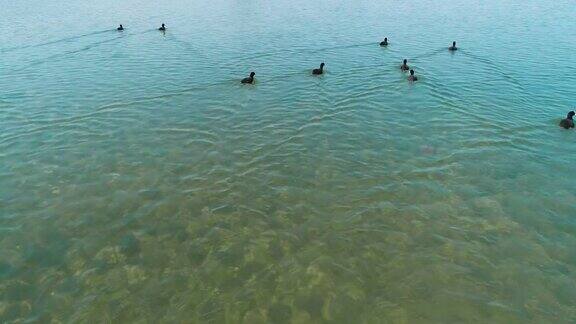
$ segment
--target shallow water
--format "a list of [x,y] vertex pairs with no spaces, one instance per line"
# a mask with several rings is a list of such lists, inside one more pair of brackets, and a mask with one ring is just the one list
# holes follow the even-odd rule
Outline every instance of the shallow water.
[[[574,323],[576,319],[576,190],[572,180],[576,158],[576,132],[561,130],[556,123],[575,105],[576,81],[576,10],[572,1],[324,1],[134,1],[51,1],[1,1],[3,30],[0,34],[0,322],[76,322],[355,323]],[[421,81],[410,85],[398,66],[407,57]],[[252,70],[257,73],[255,86],[241,86],[238,81]],[[309,70],[326,61],[326,75],[312,78]],[[461,50],[452,54],[445,49],[455,39]],[[154,29],[164,21],[169,29],[164,35]],[[388,49],[377,46],[384,36],[391,40]],[[121,22],[127,29],[120,33],[113,29]]]

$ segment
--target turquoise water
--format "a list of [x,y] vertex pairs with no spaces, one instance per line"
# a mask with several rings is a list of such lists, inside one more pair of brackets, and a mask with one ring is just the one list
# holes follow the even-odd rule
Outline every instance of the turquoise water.
[[[573,178],[576,155],[576,132],[560,129],[557,124],[576,104],[576,10],[572,1],[517,0],[407,1],[248,0],[236,1],[19,1],[0,1],[3,31],[0,35],[0,322],[84,323],[576,323],[576,189]],[[411,85],[398,67],[405,57],[421,80]],[[256,71],[256,85],[242,87],[238,80]],[[309,71],[326,61],[326,75],[314,78]],[[445,50],[454,39],[461,48],[456,54]],[[391,40],[388,49],[377,46],[385,36]],[[155,29],[163,22],[169,29],[164,35]],[[120,22],[127,28],[123,33],[113,30]]]

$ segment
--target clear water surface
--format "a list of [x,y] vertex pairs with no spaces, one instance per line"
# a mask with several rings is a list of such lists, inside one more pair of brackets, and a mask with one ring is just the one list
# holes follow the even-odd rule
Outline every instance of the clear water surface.
[[[402,1],[396,0],[304,0],[122,1],[0,0],[0,322],[39,323],[572,323],[576,322],[576,132],[561,130],[556,124],[576,103],[576,8],[573,1],[515,0]],[[412,86],[397,66],[407,57],[421,80]],[[238,81],[252,71],[258,73],[255,86],[241,86]],[[309,72],[321,62],[326,62],[327,74],[314,78]],[[445,49],[455,39],[462,49],[452,55]],[[391,40],[388,49],[377,46],[385,36]],[[164,22],[169,27],[165,35],[154,29]],[[127,28],[123,33],[114,30],[120,22]]]

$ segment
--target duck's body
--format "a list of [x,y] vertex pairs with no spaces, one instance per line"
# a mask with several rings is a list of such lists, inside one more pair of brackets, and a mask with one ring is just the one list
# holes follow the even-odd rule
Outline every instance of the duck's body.
[[381,46],[383,47],[388,46],[388,39],[386,38],[385,37],[384,41],[381,42],[380,45]]
[[164,23],[163,23],[160,28],[157,29],[160,31],[166,31],[166,27]]
[[316,75],[320,75],[323,74],[323,69],[325,65],[325,63],[321,63],[320,66],[321,67],[317,69],[313,69],[312,72],[312,74]]
[[560,126],[566,129],[574,128],[575,126],[575,124],[573,118],[576,113],[573,111],[572,111],[568,113],[567,118],[566,118],[562,120],[561,119]]
[[410,68],[407,64],[407,59],[404,59],[403,63],[400,68],[402,71],[406,71],[410,70]]
[[566,129],[574,128],[575,126],[575,124],[573,120],[571,119],[564,119],[560,122],[560,126]]
[[249,77],[247,77],[241,80],[241,83],[244,84],[253,84],[254,80],[255,73],[253,72],[251,72]]
[[457,51],[458,49],[456,45],[456,44],[455,40],[452,44],[453,45],[448,48],[450,52],[451,51]]
[[123,31],[124,29],[123,25],[121,23],[117,29],[119,31]]
[[409,81],[413,82],[418,81],[418,79],[416,75],[415,77],[415,72],[414,70],[410,70],[410,76],[408,78]]

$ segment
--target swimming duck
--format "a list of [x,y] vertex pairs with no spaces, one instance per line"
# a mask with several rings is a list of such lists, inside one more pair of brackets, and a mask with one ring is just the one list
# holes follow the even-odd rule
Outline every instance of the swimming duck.
[[400,68],[401,68],[402,71],[408,71],[410,69],[408,65],[407,64],[407,59],[405,59],[404,58],[403,63]]
[[574,128],[575,126],[575,124],[573,118],[576,114],[574,111],[570,111],[567,115],[567,118],[562,120],[561,119],[560,126],[566,129]]
[[319,69],[313,69],[312,74],[316,75],[320,75],[323,74],[323,69],[325,65],[325,63],[321,63]]
[[413,82],[418,80],[417,76],[415,76],[415,72],[414,70],[410,70],[410,76],[408,78],[409,81]]
[[123,25],[121,23],[117,29],[119,31],[123,31],[124,29]]
[[388,44],[388,39],[386,38],[385,37],[384,42],[383,40],[380,44],[380,46],[387,46]]
[[163,22],[160,28],[157,29],[160,31],[165,31],[166,29],[165,25]]
[[241,82],[243,84],[253,84],[254,80],[255,72],[251,72],[249,77],[242,79]]
[[456,43],[454,40],[451,47],[450,45],[449,49],[448,47],[449,51],[455,51],[459,49],[456,47]]

